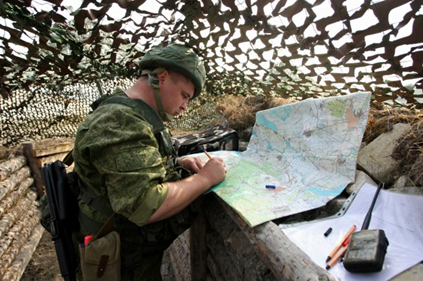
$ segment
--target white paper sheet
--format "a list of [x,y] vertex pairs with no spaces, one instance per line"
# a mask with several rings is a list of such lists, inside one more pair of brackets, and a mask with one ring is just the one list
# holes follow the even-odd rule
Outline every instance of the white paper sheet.
[[[423,196],[402,194],[381,190],[373,210],[369,229],[383,229],[389,241],[389,244],[382,271],[375,273],[351,273],[345,270],[342,263],[338,263],[328,271],[338,280],[387,280],[422,261],[423,257]],[[318,265],[325,269],[325,262],[328,255],[351,227],[353,225],[357,226],[356,232],[361,230],[362,224],[378,187],[365,183],[358,193],[345,214],[341,217],[318,221],[285,228],[281,225],[282,231]],[[333,230],[327,238],[323,235],[330,226]]]

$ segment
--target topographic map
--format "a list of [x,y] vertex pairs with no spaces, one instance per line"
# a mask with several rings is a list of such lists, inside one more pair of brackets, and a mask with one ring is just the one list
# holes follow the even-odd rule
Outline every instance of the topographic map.
[[348,184],[354,181],[356,169],[356,160],[368,117],[370,93],[357,93],[351,95],[318,99],[311,99],[266,110],[257,113],[253,133],[246,151],[242,152],[221,151],[211,152],[212,156],[222,157],[228,167],[225,181],[210,189],[236,210],[250,226],[255,226],[267,221],[320,207],[341,193]]

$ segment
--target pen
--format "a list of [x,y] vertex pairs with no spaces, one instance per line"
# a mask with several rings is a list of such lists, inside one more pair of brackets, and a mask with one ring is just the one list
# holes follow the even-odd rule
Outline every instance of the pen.
[[356,229],[356,225],[353,225],[350,229],[345,235],[342,239],[335,247],[333,251],[329,254],[326,260],[326,262],[330,261],[332,258],[340,248],[343,244],[355,230]]
[[204,151],[204,152],[207,156],[210,160],[212,158],[210,154],[205,150]]
[[333,267],[345,253],[348,247],[348,245],[345,247],[332,258],[329,262],[326,267],[327,270]]

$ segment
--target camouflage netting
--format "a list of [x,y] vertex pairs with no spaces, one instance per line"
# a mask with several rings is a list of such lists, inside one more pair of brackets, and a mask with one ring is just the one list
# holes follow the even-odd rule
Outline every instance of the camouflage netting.
[[0,53],[2,145],[11,146],[26,138],[71,136],[75,133],[76,127],[89,111],[89,105],[95,98],[117,86],[127,87],[139,75],[135,64],[152,46],[174,42],[185,43],[193,47],[205,61],[208,74],[207,90],[208,96],[224,94],[263,95],[299,100],[312,97],[346,94],[358,91],[371,91],[375,101],[389,103],[394,106],[422,108],[423,69],[423,17],[421,0],[306,0],[256,1],[204,0],[200,1],[108,0],[2,0],[0,4]]

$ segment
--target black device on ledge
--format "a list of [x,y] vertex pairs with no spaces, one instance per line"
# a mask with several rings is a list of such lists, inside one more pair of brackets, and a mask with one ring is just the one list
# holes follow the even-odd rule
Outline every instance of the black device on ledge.
[[352,234],[350,242],[343,263],[346,270],[350,272],[357,273],[377,272],[382,270],[387,249],[389,242],[385,234],[384,230],[376,229],[368,229],[370,223],[372,211],[379,193],[382,188],[383,188],[384,184],[380,183],[368,212],[364,220],[361,230]]

